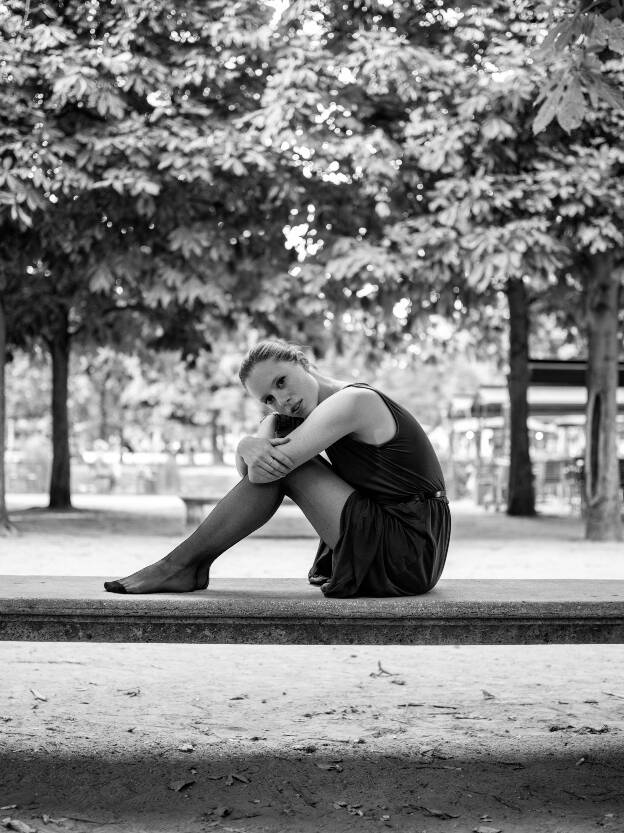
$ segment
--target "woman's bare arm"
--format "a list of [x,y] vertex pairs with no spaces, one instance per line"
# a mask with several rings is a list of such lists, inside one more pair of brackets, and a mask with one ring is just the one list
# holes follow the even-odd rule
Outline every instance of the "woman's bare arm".
[[[258,437],[269,439],[275,436],[276,413],[271,413],[262,420],[259,425],[255,436]],[[248,474],[248,467],[245,461],[238,451],[238,448],[235,454],[235,462],[237,470],[242,477]]]
[[248,469],[247,465],[241,455],[236,450],[235,455],[235,463],[237,470],[241,477],[243,477],[248,474]]
[[[361,406],[363,398],[358,388],[347,388],[334,394],[316,407],[299,427],[295,429],[288,435],[289,443],[280,450],[287,461],[287,466],[290,472],[315,456],[341,438],[349,434],[364,430],[368,427],[368,423],[376,418],[370,409]],[[263,472],[255,474],[251,481],[261,483],[277,481],[281,476],[269,475]]]
[[[250,481],[256,483],[265,483],[284,476],[290,471],[288,458],[284,456],[281,447],[290,443],[290,437],[275,437],[277,414],[271,414],[261,422],[256,435],[243,437],[238,444],[236,452],[236,463],[239,473],[243,476],[247,475]],[[270,476],[271,480],[266,479]]]

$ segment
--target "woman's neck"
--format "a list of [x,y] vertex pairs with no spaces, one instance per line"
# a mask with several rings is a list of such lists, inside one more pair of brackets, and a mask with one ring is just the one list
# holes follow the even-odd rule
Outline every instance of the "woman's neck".
[[344,387],[348,382],[343,381],[321,374],[314,370],[310,369],[310,372],[317,382],[319,387],[319,402],[323,401]]

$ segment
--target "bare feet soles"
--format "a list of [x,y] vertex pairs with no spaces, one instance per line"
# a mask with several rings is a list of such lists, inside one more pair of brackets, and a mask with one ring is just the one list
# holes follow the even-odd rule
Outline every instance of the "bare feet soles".
[[105,582],[103,587],[109,592],[128,594],[134,594],[168,592],[190,592],[208,587],[210,564],[182,566],[178,567],[170,560],[165,558],[123,579]]

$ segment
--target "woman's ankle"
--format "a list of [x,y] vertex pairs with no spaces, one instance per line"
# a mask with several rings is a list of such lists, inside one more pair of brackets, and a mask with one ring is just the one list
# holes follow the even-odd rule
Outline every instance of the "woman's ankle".
[[199,566],[210,565],[216,556],[210,554],[199,552],[193,548],[184,545],[188,542],[184,541],[170,552],[164,559],[177,568],[184,568],[192,566],[199,567]]

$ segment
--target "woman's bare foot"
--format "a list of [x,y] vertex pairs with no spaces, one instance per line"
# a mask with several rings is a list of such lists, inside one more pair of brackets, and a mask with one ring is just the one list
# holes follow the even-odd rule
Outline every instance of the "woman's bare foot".
[[111,592],[132,594],[170,592],[191,592],[197,590],[205,589],[209,583],[209,577],[210,563],[183,565],[178,565],[167,555],[166,557],[122,579],[103,583],[105,590]]

